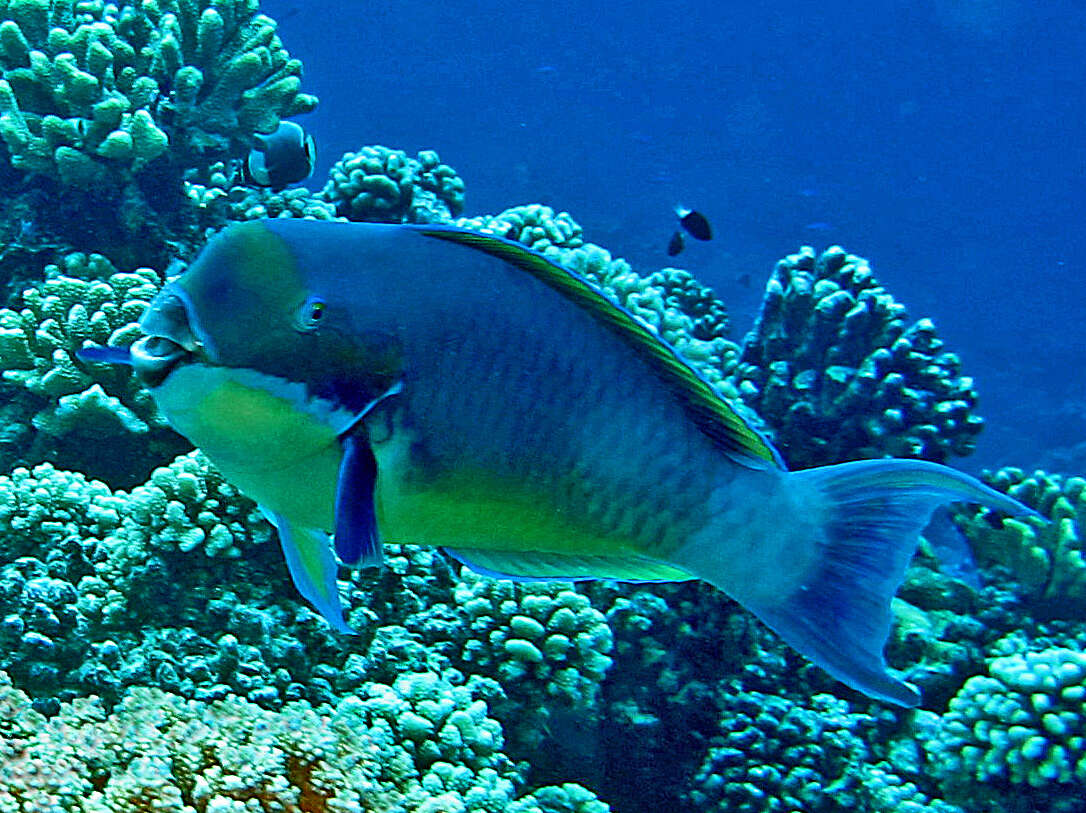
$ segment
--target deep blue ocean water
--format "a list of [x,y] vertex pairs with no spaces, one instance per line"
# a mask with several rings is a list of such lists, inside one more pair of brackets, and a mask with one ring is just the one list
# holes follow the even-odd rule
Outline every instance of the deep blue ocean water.
[[[806,244],[821,248],[836,243],[870,260],[878,278],[916,317],[929,316],[977,383],[987,427],[967,468],[1008,464],[1080,472],[1086,453],[1073,447],[1086,440],[1086,377],[1083,373],[1086,179],[1086,83],[1086,5],[1068,0],[922,0],[918,2],[783,2],[771,4],[702,2],[512,3],[499,0],[444,4],[414,0],[263,0],[261,9],[280,22],[281,38],[306,67],[304,89],[321,97],[321,107],[303,121],[317,139],[320,160],[314,186],[343,152],[374,143],[407,150],[436,149],[467,183],[467,215],[538,201],[571,212],[590,238],[645,271],[678,263],[712,285],[733,312],[738,340],[753,317],[764,281],[776,260]],[[678,202],[710,215],[718,239],[691,247],[672,264],[664,252]],[[751,289],[738,283],[745,273],[755,280]]]

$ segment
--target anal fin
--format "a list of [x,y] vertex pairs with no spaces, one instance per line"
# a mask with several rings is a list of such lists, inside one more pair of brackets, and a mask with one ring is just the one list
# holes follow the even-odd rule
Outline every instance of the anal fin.
[[520,581],[574,581],[600,579],[610,579],[629,582],[672,582],[697,578],[681,568],[645,557],[608,555],[568,555],[544,552],[513,552],[478,549],[443,548],[447,553],[470,569],[483,575]]

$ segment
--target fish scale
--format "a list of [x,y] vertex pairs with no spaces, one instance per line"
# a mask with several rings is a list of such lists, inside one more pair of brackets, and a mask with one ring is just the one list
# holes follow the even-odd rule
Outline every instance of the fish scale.
[[[422,347],[453,347],[456,351],[410,355],[412,373],[398,398],[420,436],[417,440],[426,456],[437,459],[439,467],[464,466],[465,459],[508,481],[528,481],[553,510],[588,521],[605,535],[624,535],[649,546],[678,543],[683,528],[696,527],[689,519],[703,516],[709,487],[673,489],[671,483],[687,484],[690,469],[717,468],[719,458],[696,429],[678,420],[679,409],[667,396],[638,385],[638,371],[631,370],[625,351],[583,313],[553,307],[545,301],[478,301],[484,312],[474,316],[467,309],[476,303],[460,295],[458,323],[417,342]],[[459,382],[455,389],[433,384],[449,381]],[[576,482],[561,487],[576,473]]]

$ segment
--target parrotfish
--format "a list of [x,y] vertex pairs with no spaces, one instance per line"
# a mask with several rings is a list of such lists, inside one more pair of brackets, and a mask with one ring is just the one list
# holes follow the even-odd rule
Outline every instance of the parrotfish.
[[975,501],[1012,514],[1029,513],[1021,504],[948,467],[916,460],[867,460],[789,473],[769,441],[654,329],[583,277],[512,241],[448,226],[385,225],[276,219],[231,226],[215,237],[186,271],[164,287],[140,322],[145,335],[129,351],[86,348],[83,358],[131,363],[168,420],[271,518],[297,589],[338,630],[349,631],[336,583],[337,567],[380,565],[383,542],[439,546],[466,566],[490,576],[527,580],[707,581],[741,603],[798,651],[842,681],[875,698],[909,706],[918,703],[918,691],[888,671],[882,652],[891,624],[890,602],[932,510],[949,500]]
[[244,164],[247,178],[257,185],[279,190],[308,178],[313,172],[316,161],[316,151],[313,138],[299,125],[290,121],[281,121],[274,133],[254,135],[254,144]]

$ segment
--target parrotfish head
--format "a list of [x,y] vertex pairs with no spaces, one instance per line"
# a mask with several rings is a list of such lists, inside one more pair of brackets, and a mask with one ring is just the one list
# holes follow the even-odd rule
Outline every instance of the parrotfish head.
[[337,431],[345,431],[358,416],[395,387],[402,371],[399,344],[392,335],[373,329],[359,329],[346,302],[337,299],[336,291],[328,290],[330,275],[307,273],[295,253],[277,233],[259,221],[231,226],[215,237],[187,270],[159,293],[139,324],[146,335],[131,347],[134,372],[154,393],[181,367],[195,364],[235,371],[249,384],[293,393],[301,407],[336,416]]

